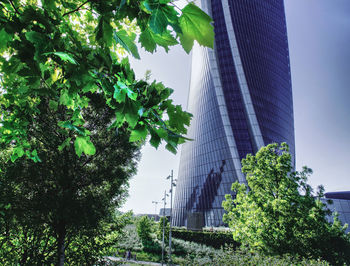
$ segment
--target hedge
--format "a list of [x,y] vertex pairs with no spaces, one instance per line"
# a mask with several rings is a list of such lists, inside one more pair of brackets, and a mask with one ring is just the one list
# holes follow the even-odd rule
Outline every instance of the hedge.
[[172,237],[180,239],[187,241],[190,241],[206,245],[206,246],[210,246],[218,249],[225,246],[225,244],[235,247],[239,246],[239,243],[238,243],[234,241],[231,233],[229,232],[218,231],[214,232],[206,231],[190,231],[185,229],[181,229],[173,228],[172,231]]

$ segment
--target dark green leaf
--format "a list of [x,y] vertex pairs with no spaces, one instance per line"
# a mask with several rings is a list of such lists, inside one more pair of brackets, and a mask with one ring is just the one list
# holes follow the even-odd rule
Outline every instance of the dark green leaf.
[[50,99],[49,104],[50,109],[55,110],[53,111],[57,111],[58,107],[58,102],[51,100]]
[[12,38],[13,37],[4,30],[6,29],[2,29],[1,31],[0,29],[0,52],[5,48],[7,47],[7,42],[11,40]]
[[67,138],[58,148],[59,151],[62,151],[64,148],[69,146],[70,144],[71,138]]
[[122,31],[114,32],[114,37],[115,41],[119,44],[126,50],[134,56],[135,58],[140,59],[140,58],[136,44],[134,42],[136,35],[130,36],[128,34],[125,30],[120,30]]
[[148,27],[145,30],[141,32],[139,39],[139,43],[140,42],[142,47],[144,47],[146,51],[153,53],[156,49],[156,43],[152,34]]
[[44,53],[44,55],[48,55],[53,54],[57,56],[62,60],[66,62],[69,62],[76,65],[78,64],[74,58],[70,54],[63,52],[52,52],[48,53]]
[[149,24],[154,33],[161,34],[166,31],[166,30],[168,23],[167,17],[165,15],[163,10],[159,7],[152,11],[152,13]]
[[157,149],[158,148],[161,141],[161,140],[157,133],[153,130],[152,129],[151,134],[150,144]]
[[169,143],[165,146],[165,148],[174,154],[176,154],[177,153],[176,146],[173,145]]

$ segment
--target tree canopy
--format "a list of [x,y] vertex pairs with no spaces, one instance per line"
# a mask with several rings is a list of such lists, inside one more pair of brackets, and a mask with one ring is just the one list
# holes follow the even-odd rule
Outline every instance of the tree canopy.
[[[39,123],[29,125],[28,130],[31,137],[30,145],[38,151],[38,155],[41,159],[41,163],[36,163],[32,160],[17,160],[13,163],[9,162],[7,154],[11,153],[11,149],[1,151],[0,167],[0,205],[10,206],[6,209],[0,208],[4,216],[0,216],[0,257],[7,262],[19,263],[23,265],[44,264],[55,264],[59,256],[67,255],[66,261],[70,264],[78,264],[79,253],[82,257],[83,250],[93,246],[95,251],[85,250],[84,259],[84,264],[95,263],[96,259],[93,255],[99,254],[101,247],[95,242],[110,231],[110,224],[115,223],[114,216],[116,210],[123,202],[127,192],[129,179],[136,171],[136,166],[140,153],[140,146],[128,141],[130,133],[124,128],[120,128],[118,132],[108,130],[106,126],[112,122],[114,115],[114,111],[105,106],[102,95],[96,94],[87,95],[91,103],[83,113],[86,121],[86,128],[91,132],[90,136],[95,145],[96,151],[95,156],[75,156],[73,145],[56,148],[66,137],[66,131],[55,122],[60,119],[64,120],[66,114],[61,106],[54,113],[43,99],[37,107],[40,111],[38,118]],[[121,229],[114,225],[112,229],[116,232]]]
[[248,186],[237,182],[232,185],[232,189],[235,195],[233,199],[231,195],[226,195],[226,199],[223,203],[223,207],[227,212],[224,216],[224,220],[232,230],[234,239],[254,250],[262,251],[269,254],[297,254],[305,257],[322,258],[334,264],[350,263],[349,251],[350,245],[350,235],[345,233],[345,229],[335,216],[333,223],[329,223],[326,216],[331,213],[320,199],[323,195],[323,188],[315,195],[310,185],[307,184],[307,178],[313,171],[305,166],[301,172],[294,172],[287,143],[280,144],[270,144],[262,148],[254,155],[248,154],[246,158],[242,160],[242,170],[246,175]]
[[195,40],[201,45],[213,47],[214,34],[211,18],[193,3],[191,2],[182,9],[178,8],[175,1],[167,0],[108,0],[104,1],[92,0],[83,1],[23,0],[0,0],[0,98],[1,116],[0,141],[4,146],[13,146],[12,160],[25,156],[35,161],[41,161],[37,150],[31,146],[28,128],[32,123],[37,123],[40,112],[38,105],[45,101],[52,111],[59,109],[65,113],[64,120],[60,119],[56,122],[62,130],[66,131],[66,137],[57,147],[74,145],[77,156],[95,154],[96,148],[90,136],[91,132],[87,127],[84,113],[91,101],[87,94],[100,94],[104,97],[105,105],[115,113],[114,121],[109,125],[110,129],[125,127],[130,133],[130,141],[143,141],[151,134],[150,143],[157,148],[163,139],[167,144],[166,148],[175,154],[177,145],[185,141],[186,128],[189,124],[191,115],[170,100],[171,89],[156,81],[137,80],[128,62],[128,55],[140,58],[136,44],[138,41],[143,48],[152,53],[160,46],[168,51],[170,46],[180,43],[186,52],[190,52]]

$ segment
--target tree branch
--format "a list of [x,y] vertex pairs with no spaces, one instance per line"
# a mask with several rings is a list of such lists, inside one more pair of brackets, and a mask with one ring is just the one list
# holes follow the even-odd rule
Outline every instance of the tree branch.
[[91,0],[88,0],[75,9],[63,14],[63,17],[72,13],[76,12],[82,7],[90,1]]
[[20,13],[14,4],[12,0],[9,0],[9,1],[11,5],[14,9],[17,14],[20,15],[22,15]]

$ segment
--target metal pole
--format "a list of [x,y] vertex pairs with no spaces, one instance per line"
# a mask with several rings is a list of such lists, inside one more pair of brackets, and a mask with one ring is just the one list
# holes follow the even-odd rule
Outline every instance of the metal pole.
[[170,210],[169,227],[169,263],[171,266],[172,262],[171,257],[172,237],[172,231],[171,233],[172,227],[172,206],[173,190],[173,170],[171,170],[171,193],[170,206]]
[[157,204],[161,202],[153,201],[152,202],[154,205],[155,203],[155,216],[157,216]]
[[164,242],[165,238],[165,215],[166,199],[166,190],[164,194],[164,200],[163,198],[164,202],[163,217],[163,228],[162,243],[162,264],[163,266],[164,258],[164,248],[165,240]]

